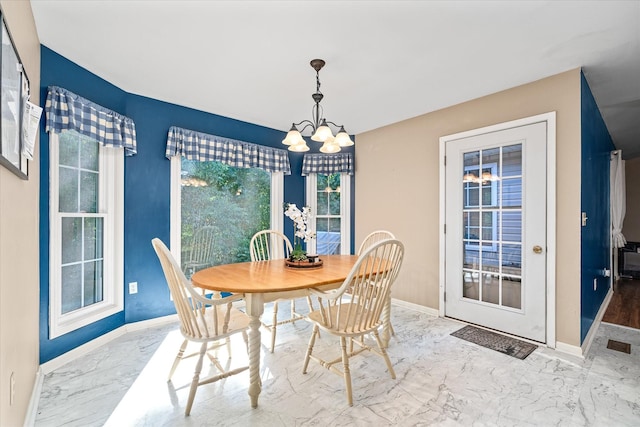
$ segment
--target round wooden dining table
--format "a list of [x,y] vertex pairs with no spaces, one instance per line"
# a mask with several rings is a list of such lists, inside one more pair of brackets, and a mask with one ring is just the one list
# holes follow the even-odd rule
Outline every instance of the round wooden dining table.
[[323,262],[321,267],[307,268],[286,267],[284,259],[228,264],[215,266],[198,271],[191,278],[194,285],[208,290],[244,294],[247,314],[250,318],[249,335],[249,366],[250,384],[248,393],[250,397],[252,407],[257,408],[258,398],[261,391],[260,362],[261,335],[260,330],[261,323],[260,318],[264,311],[264,304],[280,298],[306,297],[310,288],[330,289],[339,287],[346,279],[358,258],[356,255],[322,255],[320,258]]

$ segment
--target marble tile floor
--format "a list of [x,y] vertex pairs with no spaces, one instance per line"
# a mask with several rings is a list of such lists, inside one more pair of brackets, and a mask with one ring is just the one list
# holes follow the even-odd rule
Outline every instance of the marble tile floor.
[[[366,352],[352,360],[354,406],[347,406],[342,378],[311,362],[308,374],[302,375],[301,368],[312,326],[304,321],[280,327],[275,353],[271,355],[263,344],[261,371],[263,387],[257,410],[251,408],[248,394],[248,371],[221,381],[198,388],[191,416],[185,418],[184,410],[195,359],[183,361],[170,383],[165,380],[181,339],[177,323],[126,334],[45,376],[35,426],[303,426],[307,425],[338,426],[346,425],[363,426],[640,426],[640,331],[602,323],[587,358],[578,358],[540,347],[523,361],[453,337],[449,334],[465,325],[455,321],[436,317],[394,305],[392,319],[396,334],[390,344],[389,353],[397,375],[397,380],[391,379],[381,358]],[[338,340],[323,333],[314,351],[339,355]],[[247,364],[243,341],[239,337],[234,343],[232,366]],[[608,339],[631,343],[631,355],[606,348]],[[268,333],[262,332],[263,343],[268,342]]]

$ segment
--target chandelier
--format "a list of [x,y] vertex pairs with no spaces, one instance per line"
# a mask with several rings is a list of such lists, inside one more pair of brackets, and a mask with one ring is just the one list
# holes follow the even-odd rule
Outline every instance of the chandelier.
[[[312,108],[312,120],[304,120],[298,123],[293,123],[290,129],[282,143],[289,146],[288,150],[296,152],[304,152],[309,150],[305,140],[300,133],[310,127],[312,133],[311,140],[324,143],[319,150],[324,153],[335,153],[340,151],[342,147],[350,146],[354,144],[349,135],[345,130],[343,125],[338,125],[322,117],[322,107],[319,105],[324,96],[320,91],[319,71],[324,67],[325,61],[321,59],[314,59],[309,62],[311,66],[316,72],[316,76],[317,84],[316,91],[312,96],[315,104]],[[335,136],[335,138],[329,125],[333,126],[339,130]],[[297,127],[304,125],[300,130]]]

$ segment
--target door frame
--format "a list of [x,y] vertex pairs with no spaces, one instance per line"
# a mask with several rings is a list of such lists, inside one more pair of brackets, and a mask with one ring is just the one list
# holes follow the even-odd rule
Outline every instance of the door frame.
[[446,253],[445,227],[446,223],[446,197],[445,178],[446,156],[446,143],[450,141],[537,123],[546,122],[547,128],[546,140],[547,148],[546,166],[547,172],[547,182],[546,186],[547,202],[546,215],[547,219],[546,232],[547,249],[546,284],[546,345],[551,348],[556,348],[556,111],[533,116],[440,137],[439,152],[439,205],[440,209],[439,222],[439,317],[445,317]]

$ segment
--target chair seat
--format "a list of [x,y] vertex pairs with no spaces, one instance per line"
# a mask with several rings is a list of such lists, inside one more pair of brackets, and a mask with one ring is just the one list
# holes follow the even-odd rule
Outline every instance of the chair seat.
[[[363,328],[361,320],[368,318],[374,318],[370,310],[362,311],[362,307],[356,304],[348,303],[343,303],[329,307],[329,319],[337,319],[339,309],[342,315],[339,320],[339,324],[328,325],[324,324],[321,310],[316,310],[308,314],[308,319],[317,324],[320,328],[328,331],[335,335],[349,337],[368,333],[378,328],[382,323],[379,319],[375,322]],[[359,310],[358,314],[350,318],[345,314],[351,311],[355,312]]]

